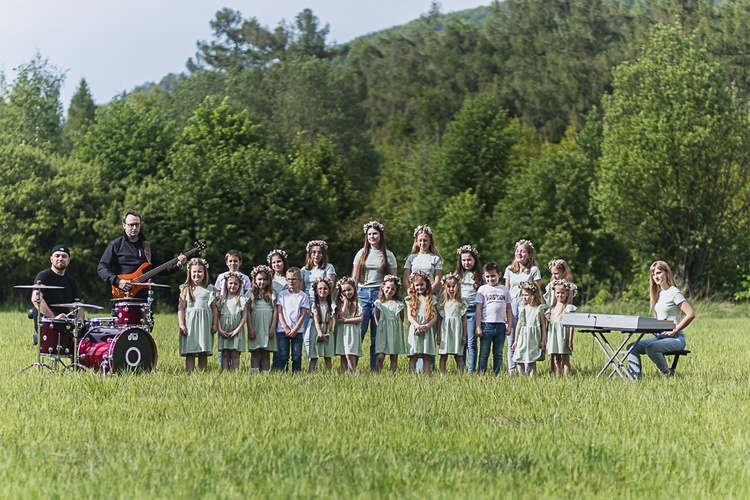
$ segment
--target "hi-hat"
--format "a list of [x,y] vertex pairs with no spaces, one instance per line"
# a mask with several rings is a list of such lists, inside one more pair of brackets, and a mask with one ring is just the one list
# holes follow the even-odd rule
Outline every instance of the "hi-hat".
[[102,309],[103,307],[91,304],[87,304],[82,302],[76,301],[76,302],[57,304],[52,304],[53,307],[58,307],[79,308]]
[[65,289],[62,286],[46,285],[39,283],[38,284],[28,285],[18,285],[14,286],[14,288],[23,289]]

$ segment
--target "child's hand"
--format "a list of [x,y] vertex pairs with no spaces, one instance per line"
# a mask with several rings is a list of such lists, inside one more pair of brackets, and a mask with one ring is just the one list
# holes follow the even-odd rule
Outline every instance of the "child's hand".
[[298,332],[297,329],[293,329],[292,331],[291,329],[287,335],[287,337],[291,338],[295,338],[296,337]]
[[568,340],[568,349],[571,351],[573,351],[573,339],[571,338],[569,339]]
[[436,336],[435,339],[436,344],[439,345],[441,343],[441,339],[440,336]]
[[275,331],[271,329],[269,329],[269,339],[274,338],[275,334]]
[[546,343],[544,340],[540,342],[540,348],[542,351],[546,350]]
[[187,336],[188,333],[185,325],[181,325],[180,327],[179,325],[179,330],[181,335],[186,336]]
[[514,351],[516,349],[517,345],[517,340],[515,343],[514,341],[511,347]]
[[324,342],[326,340],[324,335],[318,335],[317,338],[317,342]]
[[254,328],[253,330],[252,328],[248,330],[248,337],[250,340],[254,340],[256,337],[256,333],[255,335]]
[[462,337],[461,345],[463,346],[467,345],[467,336],[465,333]]
[[475,331],[475,336],[478,337],[482,337],[482,329],[479,327],[477,327]]

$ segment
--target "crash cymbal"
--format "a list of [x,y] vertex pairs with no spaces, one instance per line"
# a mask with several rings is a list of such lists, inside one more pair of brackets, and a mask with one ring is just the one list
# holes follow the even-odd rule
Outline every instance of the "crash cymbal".
[[40,283],[36,284],[30,285],[18,285],[14,286],[14,288],[23,289],[62,289],[65,287],[49,285],[45,285]]
[[59,307],[80,308],[84,308],[97,309],[101,310],[103,307],[91,304],[87,304],[82,302],[76,302],[56,304],[52,304],[53,307]]

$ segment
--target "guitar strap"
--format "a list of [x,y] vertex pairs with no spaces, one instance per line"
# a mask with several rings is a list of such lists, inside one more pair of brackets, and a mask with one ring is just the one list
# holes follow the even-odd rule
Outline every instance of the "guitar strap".
[[151,247],[149,242],[147,241],[143,241],[142,245],[145,257],[150,266],[151,264]]

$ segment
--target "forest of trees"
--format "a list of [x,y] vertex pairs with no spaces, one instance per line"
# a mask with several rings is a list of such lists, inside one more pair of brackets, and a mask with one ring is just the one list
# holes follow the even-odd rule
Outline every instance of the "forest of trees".
[[120,219],[127,208],[143,213],[145,233],[169,259],[199,239],[207,240],[211,272],[222,268],[224,251],[234,247],[246,254],[244,270],[263,262],[270,248],[285,248],[293,263],[303,263],[305,241],[325,238],[338,274],[349,274],[353,255],[362,244],[362,224],[374,218],[386,224],[388,246],[401,260],[411,249],[413,227],[430,224],[449,269],[455,265],[455,248],[466,243],[479,247],[481,259],[510,263],[514,242],[523,237],[535,242],[540,268],[552,257],[568,260],[585,301],[602,302],[618,296],[645,300],[648,265],[657,258],[669,261],[688,294],[727,299],[746,299],[750,285],[750,115],[750,1],[674,0],[507,0],[471,11],[471,16],[442,15],[437,5],[414,23],[337,46],[327,42],[329,28],[307,8],[291,22],[269,28],[235,10],[222,9],[211,22],[212,40],[200,41],[183,74],[169,75],[158,85],[146,85],[97,107],[83,80],[64,114],[59,91],[65,75],[39,53],[19,69],[13,82],[0,77],[0,229],[7,243],[0,255],[0,302],[20,296],[11,286],[29,282],[47,263],[49,248],[61,241],[73,248],[71,271],[89,300],[104,299],[108,290],[96,275],[96,264],[107,242],[121,232]]

